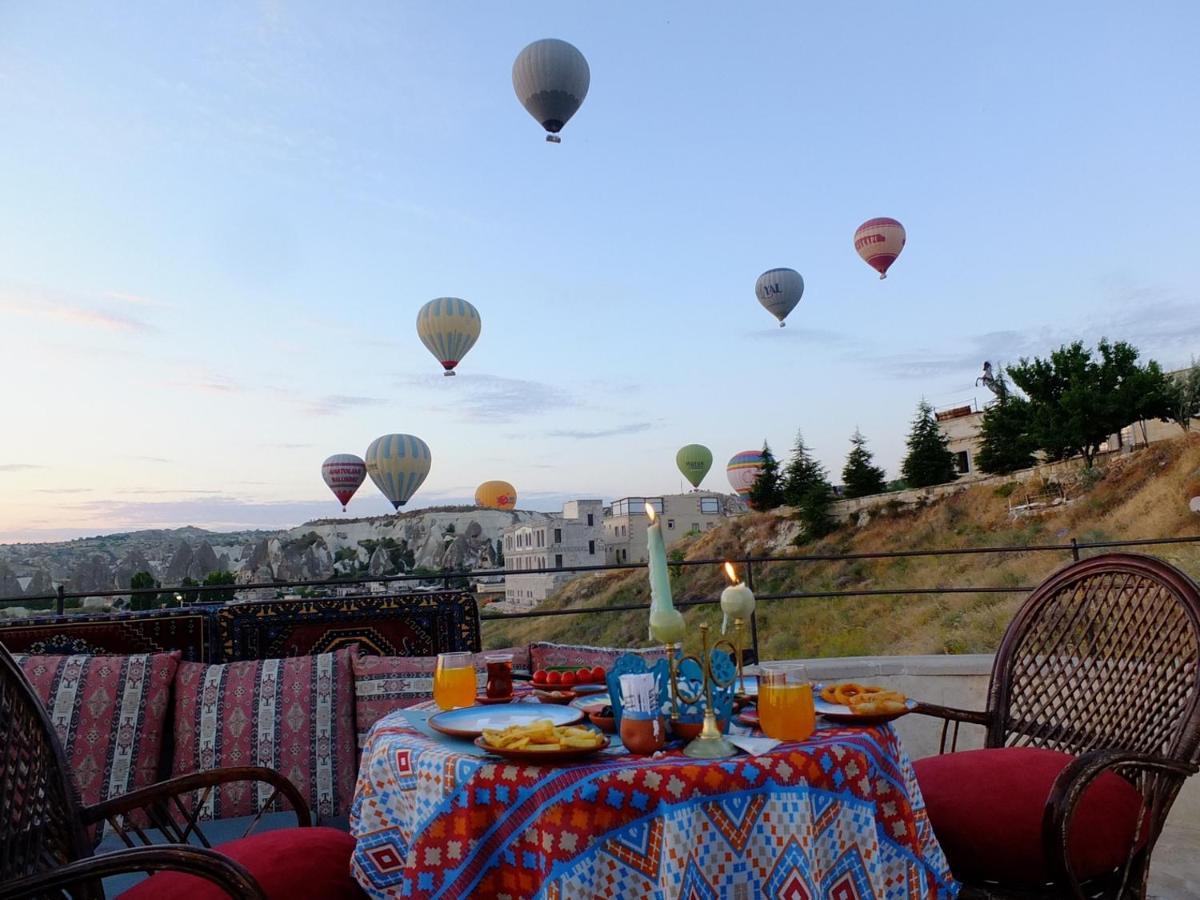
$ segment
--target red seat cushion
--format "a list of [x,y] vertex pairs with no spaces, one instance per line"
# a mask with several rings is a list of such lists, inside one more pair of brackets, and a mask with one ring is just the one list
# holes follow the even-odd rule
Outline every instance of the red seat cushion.
[[[242,864],[257,880],[269,898],[327,898],[331,900],[360,900],[365,896],[350,874],[350,859],[356,842],[348,833],[329,828],[293,828],[256,834],[218,846],[217,851]],[[228,900],[228,895],[214,883],[198,877],[178,872],[160,872],[119,895],[126,900]]]
[[[1051,750],[1032,748],[1001,748],[958,752],[917,760],[914,765],[933,829],[956,877],[967,881],[992,880],[1003,884],[1032,885],[1050,880],[1041,842],[1043,815],[1055,777],[1075,757]],[[1092,784],[1079,803],[1069,836],[1069,855],[1077,878],[1089,879],[1111,871],[1125,863],[1135,832],[1143,798],[1126,780],[1112,773],[1105,773]]]

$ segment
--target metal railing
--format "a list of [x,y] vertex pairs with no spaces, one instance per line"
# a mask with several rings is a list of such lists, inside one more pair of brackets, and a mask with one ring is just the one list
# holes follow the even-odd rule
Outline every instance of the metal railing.
[[[29,596],[0,598],[0,604],[17,605],[52,602],[57,614],[65,613],[68,601],[94,597],[180,596],[196,604],[205,604],[204,595],[219,597],[251,591],[287,592],[302,589],[339,589],[337,596],[351,597],[365,594],[344,593],[360,587],[414,582],[445,586],[491,577],[548,574],[579,574],[646,569],[645,562],[519,569],[447,570],[434,573],[416,572],[362,578],[318,579],[278,582],[259,582],[231,585],[183,585],[171,587],[72,592],[60,584],[55,592]],[[859,553],[824,553],[757,556],[749,554],[729,558],[743,567],[745,583],[754,591],[756,574],[762,576],[764,567],[782,564],[806,564],[897,559],[1043,553],[1060,555],[1077,561],[1086,553],[1123,548],[1139,548],[1200,543],[1200,535],[1179,537],[1100,541],[1079,541],[1075,539],[1062,543]],[[867,588],[813,591],[755,592],[759,602],[859,597],[1029,593],[1036,585],[1008,585],[989,586],[961,585]],[[484,612],[479,617],[485,622],[591,614],[607,614],[649,609],[649,603],[633,602],[504,613]],[[727,558],[669,560],[670,568],[723,565]],[[717,597],[681,597],[675,604],[685,607],[719,604]],[[752,619],[752,643],[757,652],[757,627]]]

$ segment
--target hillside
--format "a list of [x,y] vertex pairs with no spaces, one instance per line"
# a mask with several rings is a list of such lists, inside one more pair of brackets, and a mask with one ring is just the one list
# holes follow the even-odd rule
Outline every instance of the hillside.
[[[1013,482],[983,483],[911,511],[884,504],[861,526],[853,520],[822,541],[792,546],[800,528],[787,510],[743,516],[697,538],[686,546],[685,558],[698,559],[774,554],[858,553],[1056,543],[1200,535],[1200,517],[1188,509],[1188,498],[1200,494],[1200,434],[1148,447],[1098,467],[1093,476],[1076,470],[1060,478],[1070,502],[1035,515],[1010,517],[1008,497],[1019,487]],[[854,655],[992,652],[1024,594],[978,594],[783,600],[759,604],[758,628],[763,659]],[[756,593],[954,586],[1032,586],[1070,558],[1069,554],[1030,552],[861,561],[769,563],[755,567]],[[639,611],[485,623],[484,636],[488,648],[541,639],[624,646],[646,645],[646,614]],[[574,580],[541,607],[555,609],[649,601],[645,571],[589,576]],[[673,582],[676,598],[716,598],[724,585],[717,566],[682,567]],[[1194,577],[1200,576],[1200,544],[1155,546],[1147,551],[1177,564]],[[708,607],[685,611],[692,630],[701,620],[720,625],[720,608]]]

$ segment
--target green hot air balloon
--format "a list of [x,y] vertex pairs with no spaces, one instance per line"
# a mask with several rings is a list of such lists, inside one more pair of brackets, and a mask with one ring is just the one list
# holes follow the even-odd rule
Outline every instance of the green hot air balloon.
[[700,484],[711,468],[713,460],[712,452],[706,447],[698,444],[689,444],[679,449],[676,456],[677,467],[694,488],[699,488]]
[[418,437],[406,434],[390,434],[379,437],[371,443],[365,454],[366,472],[379,489],[397,510],[407,502],[424,481],[431,467],[431,454],[428,445]]

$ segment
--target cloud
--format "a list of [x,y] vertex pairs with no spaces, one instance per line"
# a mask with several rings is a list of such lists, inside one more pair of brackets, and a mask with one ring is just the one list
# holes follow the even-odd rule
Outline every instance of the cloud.
[[165,458],[152,456],[132,456],[128,458],[137,460],[162,464],[168,464],[173,462],[173,460]]
[[242,388],[238,383],[220,376],[215,376],[210,378],[203,378],[195,381],[181,382],[181,386],[202,392],[226,395],[242,392]]
[[217,495],[223,492],[219,490],[191,489],[154,489],[135,488],[131,489],[124,489],[113,492],[120,495]]
[[352,409],[384,405],[388,401],[384,399],[366,396],[342,395],[328,395],[302,404],[303,409],[309,414],[322,416],[338,414]]
[[788,328],[764,328],[746,332],[744,336],[753,340],[786,340],[830,347],[842,347],[860,344],[858,340],[849,334],[825,329],[792,327]]
[[275,449],[295,450],[312,448],[314,445],[310,443],[265,443],[260,445],[261,447]]
[[106,291],[101,295],[107,300],[138,306],[143,306],[160,308],[168,306],[157,300],[141,295],[119,291]]
[[35,492],[47,494],[72,494],[90,492],[94,489],[79,487],[73,488],[35,489]]
[[510,421],[523,416],[534,415],[567,408],[577,408],[582,405],[573,395],[561,387],[544,382],[510,378],[482,373],[471,373],[457,376],[452,381],[439,376],[409,376],[398,378],[398,385],[404,388],[432,393],[436,389],[441,394],[443,407],[448,406],[466,421],[496,424]]
[[157,331],[156,327],[142,320],[81,299],[64,297],[42,290],[6,288],[0,291],[0,311],[23,316],[55,320],[85,327],[130,334],[147,334]]
[[560,429],[546,432],[546,436],[587,440],[638,433],[648,430],[654,426],[649,422],[638,422],[601,430],[572,430]]
[[47,468],[44,466],[33,464],[9,463],[11,464],[0,464],[0,472],[12,472],[42,469]]

